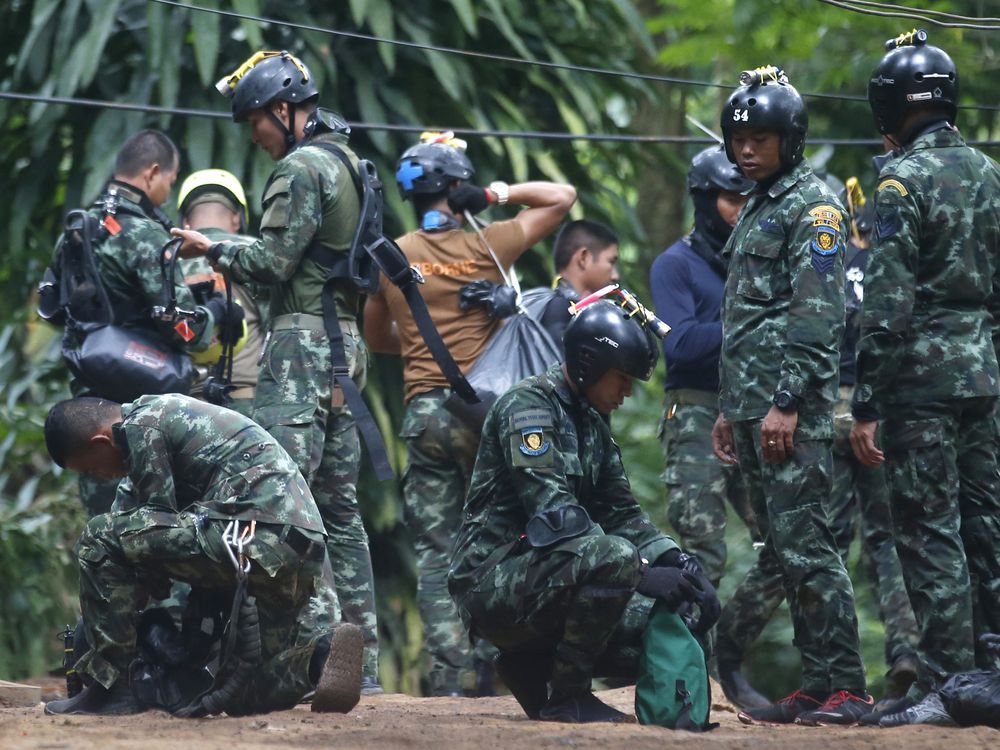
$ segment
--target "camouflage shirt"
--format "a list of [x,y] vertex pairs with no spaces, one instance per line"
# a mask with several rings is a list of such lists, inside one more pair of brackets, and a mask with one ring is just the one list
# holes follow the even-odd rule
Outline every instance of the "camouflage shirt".
[[288,525],[325,535],[323,522],[311,493],[293,461],[264,429],[236,412],[176,394],[144,397],[122,406],[123,421],[114,426],[115,441],[126,451],[127,475],[119,485],[115,505],[123,511],[138,506],[152,506],[171,512],[200,512],[212,518],[254,520],[265,523]]
[[[92,247],[99,273],[118,323],[150,329],[162,336],[166,335],[163,327],[155,326],[150,316],[153,306],[166,304],[161,261],[163,247],[171,238],[165,226],[147,213],[140,204],[143,194],[136,188],[114,180],[108,188],[117,194],[117,208],[110,224],[114,229]],[[168,339],[176,346],[199,350],[209,346],[214,322],[206,309],[201,323],[192,322],[191,327],[196,335],[188,342],[170,330]],[[178,266],[173,281],[177,304],[181,309],[194,310],[196,305],[193,295],[185,284],[182,271]],[[100,222],[104,222],[107,190],[88,212]],[[58,278],[60,262],[58,256],[51,267]]]
[[723,339],[720,367],[720,405],[729,422],[763,418],[770,409],[775,392],[785,390],[797,396],[800,413],[829,413],[837,399],[839,348],[845,317],[844,282],[844,209],[833,193],[803,161],[762,193],[754,193],[744,208],[723,253],[731,255],[722,309]]
[[[266,186],[262,200],[263,214],[260,225],[260,238],[249,244],[225,243],[218,264],[238,282],[270,285],[270,316],[274,317],[294,313],[322,315],[321,292],[328,273],[323,266],[305,255],[314,239],[331,250],[348,253],[359,218],[359,196],[348,170],[335,155],[310,143],[329,142],[341,148],[356,168],[358,158],[347,145],[347,136],[340,133],[324,132],[292,150],[278,162]],[[337,288],[336,298],[341,318],[356,318],[360,298],[349,280]]]
[[999,394],[997,357],[992,342],[991,308],[997,300],[994,290],[1000,290],[1000,167],[991,159],[966,145],[960,134],[943,123],[928,128],[882,167],[875,195],[876,223],[866,280],[854,412],[859,419],[877,419],[886,406],[897,403],[920,403]]
[[544,373],[524,380],[499,398],[487,415],[466,504],[464,518],[453,550],[450,580],[460,589],[472,585],[478,570],[497,549],[507,545],[509,554],[518,554],[528,520],[541,511],[571,504],[581,505],[604,533],[623,537],[635,545],[643,557],[652,560],[678,545],[655,527],[640,508],[631,491],[618,449],[603,418],[571,392],[559,364]]

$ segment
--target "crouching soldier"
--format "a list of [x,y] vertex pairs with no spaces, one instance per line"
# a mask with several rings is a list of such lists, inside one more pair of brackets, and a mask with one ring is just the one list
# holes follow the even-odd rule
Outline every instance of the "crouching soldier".
[[157,581],[180,580],[217,595],[227,611],[239,612],[239,638],[225,648],[247,664],[235,669],[224,658],[219,672],[240,684],[213,685],[185,715],[212,713],[246,714],[291,708],[314,689],[313,709],[347,712],[358,702],[361,682],[362,636],[357,626],[324,620],[322,577],[326,533],[317,506],[293,460],[264,429],[236,412],[179,395],[145,396],[125,406],[98,398],[78,398],[56,404],[45,422],[46,447],[58,465],[105,479],[121,478],[112,512],[92,518],[78,542],[81,605],[88,650],[75,666],[92,683],[75,697],[46,704],[47,714],[129,714],[143,710],[128,676],[137,654],[136,616]]
[[568,326],[564,338],[566,362],[516,385],[496,402],[487,417],[449,575],[450,591],[472,632],[498,646],[497,671],[530,718],[569,722],[618,721],[626,716],[602,702],[591,693],[592,676],[636,677],[642,634],[653,601],[635,592],[664,599],[673,609],[690,601],[699,604],[702,628],[707,629],[719,615],[716,593],[694,559],[682,553],[674,541],[653,526],[632,495],[619,452],[604,418],[631,396],[633,378],[648,380],[658,359],[658,347],[649,331],[620,307],[602,299],[582,308]]

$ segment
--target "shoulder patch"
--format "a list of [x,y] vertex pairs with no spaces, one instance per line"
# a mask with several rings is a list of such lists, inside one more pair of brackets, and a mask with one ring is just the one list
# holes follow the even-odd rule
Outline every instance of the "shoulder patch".
[[889,189],[894,189],[903,197],[907,196],[909,192],[905,186],[898,180],[893,178],[888,178],[880,181],[876,189],[876,193],[880,193],[884,190]]
[[540,427],[535,427],[531,428],[526,428],[521,431],[521,442],[518,449],[525,455],[530,456],[540,456],[548,452],[551,447],[551,442]]
[[835,232],[839,232],[843,217],[841,211],[831,205],[820,205],[810,210],[809,215],[813,217],[813,227],[826,227],[831,229]]

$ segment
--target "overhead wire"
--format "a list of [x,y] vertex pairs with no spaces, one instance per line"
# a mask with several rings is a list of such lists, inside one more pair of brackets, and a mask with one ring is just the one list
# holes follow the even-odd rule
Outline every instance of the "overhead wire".
[[979,17],[962,15],[946,11],[942,11],[924,8],[915,8],[908,6],[882,2],[877,2],[874,0],[843,0],[850,4],[855,5],[873,7],[883,9],[890,9],[904,11],[911,13],[915,11],[924,14],[946,18],[954,20],[977,22],[1000,22],[1000,17]]
[[[953,22],[943,21],[928,15],[920,15],[926,10],[907,8],[903,6],[889,6],[879,3],[871,3],[860,0],[817,0],[824,4],[861,14],[882,17],[891,17],[922,21],[945,28],[959,28],[985,31],[1000,30],[1000,25],[976,23],[970,23],[963,21]],[[902,8],[902,10],[891,10],[892,7]],[[875,10],[872,6],[880,8],[880,10]],[[885,11],[881,8],[891,8]]]
[[[174,0],[148,0],[158,4],[265,24],[270,24],[347,38],[422,50],[528,66],[673,84],[722,89],[732,89],[731,85],[711,81],[683,78],[633,71],[604,68],[543,60],[533,60],[519,57],[389,38],[358,32],[349,31],[221,9],[204,7]],[[803,97],[840,101],[867,102],[867,96],[821,92],[799,91]],[[960,109],[1000,111],[1000,105],[959,105]]]

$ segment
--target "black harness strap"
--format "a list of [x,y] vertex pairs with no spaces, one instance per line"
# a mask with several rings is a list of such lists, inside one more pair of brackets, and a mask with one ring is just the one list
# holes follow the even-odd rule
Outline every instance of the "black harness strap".
[[[417,285],[424,279],[409,263],[405,255],[395,242],[381,232],[381,208],[376,206],[372,217],[366,216],[366,190],[361,178],[342,149],[333,144],[325,142],[313,142],[309,144],[321,148],[338,157],[349,172],[361,199],[362,213],[354,243],[363,245],[364,250],[392,283],[401,291],[409,307],[415,323],[433,358],[454,391],[469,404],[479,403],[480,399],[463,374],[440,335]],[[305,255],[330,270],[331,278],[350,278],[357,283],[360,272],[355,267],[359,260],[347,258],[314,241]],[[327,295],[324,289],[324,304]]]

